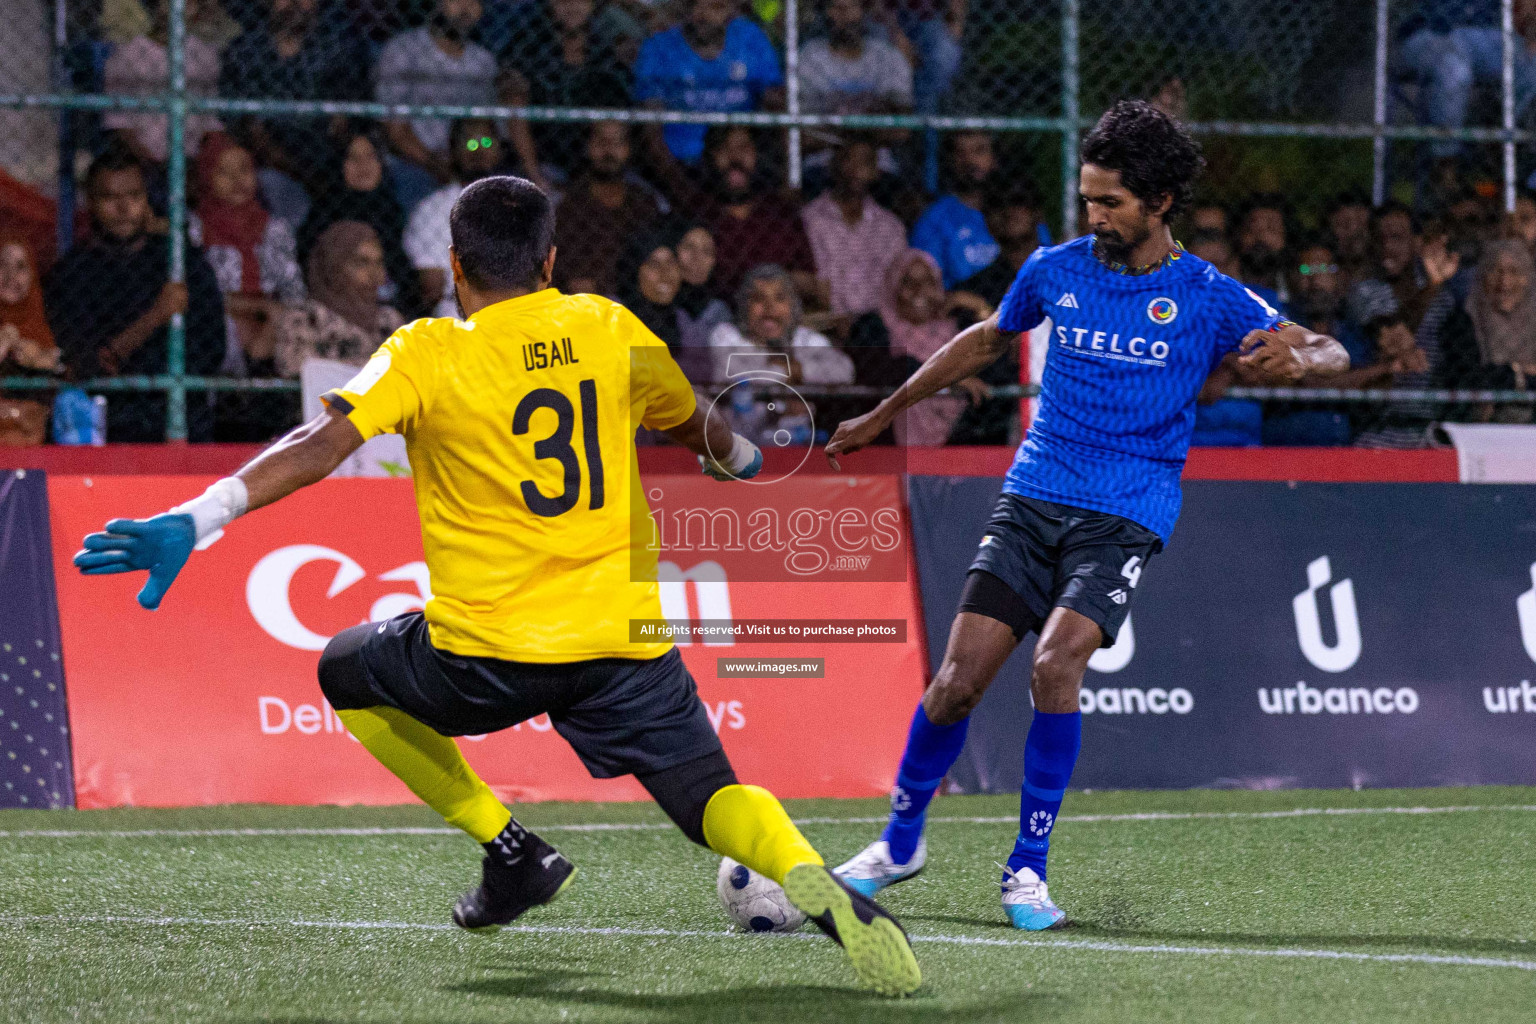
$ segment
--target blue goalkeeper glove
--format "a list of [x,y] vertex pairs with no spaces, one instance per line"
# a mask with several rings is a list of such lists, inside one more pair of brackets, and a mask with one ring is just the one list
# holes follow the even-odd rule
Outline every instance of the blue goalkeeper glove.
[[732,450],[721,460],[702,455],[698,456],[703,473],[711,478],[722,481],[752,479],[762,470],[763,456],[757,445],[738,434],[733,434]]
[[149,578],[137,596],[138,603],[147,610],[156,609],[192,552],[197,539],[197,530],[192,514],[168,512],[143,520],[115,519],[106,523],[106,531],[85,536],[83,549],[74,556],[73,562],[83,574],[92,575],[149,570]]

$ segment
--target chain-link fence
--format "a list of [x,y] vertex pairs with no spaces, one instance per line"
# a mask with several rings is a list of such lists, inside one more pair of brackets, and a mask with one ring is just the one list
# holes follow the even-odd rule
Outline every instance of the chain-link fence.
[[[1207,383],[1196,440],[1206,443],[1433,445],[1439,420],[1530,421],[1536,362],[1536,205],[1523,188],[1532,168],[1528,106],[1536,85],[1536,0],[1052,0],[271,0],[0,0],[6,32],[0,48],[0,440],[41,441],[72,441],[90,439],[93,395],[104,395],[107,440],[265,440],[296,422],[300,370],[308,359],[359,363],[403,320],[455,313],[446,216],[463,184],[491,172],[520,172],[559,194],[557,286],[621,299],[674,348],[697,382],[714,375],[727,348],[790,353],[790,377],[819,405],[816,430],[875,401],[958,328],[989,313],[1032,248],[1078,234],[1077,149],[1081,134],[1114,99],[1142,96],[1184,120],[1202,140],[1209,166],[1196,205],[1177,227],[1183,243],[1302,322],[1344,340],[1354,366],[1330,388],[1268,389],[1226,365]],[[1019,436],[1019,399],[1039,376],[1038,344],[960,387],[908,443],[1005,443]],[[759,424],[771,387],[737,417]]]

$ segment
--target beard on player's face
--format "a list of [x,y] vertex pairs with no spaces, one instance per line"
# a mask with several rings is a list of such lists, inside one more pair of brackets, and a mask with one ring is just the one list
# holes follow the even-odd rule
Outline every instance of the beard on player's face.
[[1118,227],[1105,226],[1094,231],[1095,246],[1100,256],[1111,262],[1120,263],[1130,263],[1133,252],[1151,237],[1153,225],[1153,218],[1145,217],[1138,222]]

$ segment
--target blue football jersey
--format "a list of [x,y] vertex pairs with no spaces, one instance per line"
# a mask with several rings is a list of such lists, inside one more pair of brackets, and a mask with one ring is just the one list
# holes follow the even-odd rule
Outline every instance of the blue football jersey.
[[1062,245],[1036,250],[1024,264],[998,310],[999,327],[1007,331],[1027,331],[1049,318],[1051,343],[1045,360],[1037,415],[1010,468],[1003,488],[1006,492],[1118,515],[1143,525],[1168,541],[1181,505],[1180,478],[1194,427],[1196,397],[1212,369],[1252,331],[1276,327],[1282,315],[1242,284],[1218,272],[1211,264],[1183,251],[1155,272],[1133,276],[1110,269],[1093,254],[1091,235]]

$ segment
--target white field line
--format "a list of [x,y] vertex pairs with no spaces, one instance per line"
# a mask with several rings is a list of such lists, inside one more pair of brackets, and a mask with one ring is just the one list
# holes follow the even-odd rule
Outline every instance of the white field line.
[[[1409,815],[1497,812],[1536,812],[1536,805],[1463,805],[1431,807],[1306,808],[1261,812],[1152,812],[1061,816],[1059,823],[1098,823],[1206,820],[1263,820],[1318,816]],[[130,838],[175,837],[274,837],[329,836],[344,837],[457,835],[459,830],[443,827],[368,827],[298,828],[201,829],[75,830],[0,830],[0,838],[72,838],[95,837]],[[592,823],[540,825],[537,832],[583,832],[673,830],[671,823],[644,822],[640,823]],[[999,824],[1016,822],[1016,816],[939,816],[929,819],[930,823],[953,824]],[[810,817],[797,819],[797,824],[884,824],[885,816],[871,817]]]
[[[1136,954],[1276,958],[1500,968],[1536,972],[1536,960],[1415,953],[1370,953],[1323,949],[1184,946],[1076,940],[1030,940],[936,934],[910,936],[914,943],[941,945],[1003,947]],[[457,932],[457,927],[448,924],[378,921],[219,919],[213,918],[86,915],[0,916],[0,926],[100,924],[146,927],[283,928],[358,931],[402,931]],[[814,933],[764,936],[732,931],[679,930],[658,928],[546,926],[513,926],[502,931],[536,935],[582,935],[654,938],[751,940],[817,939]]]

